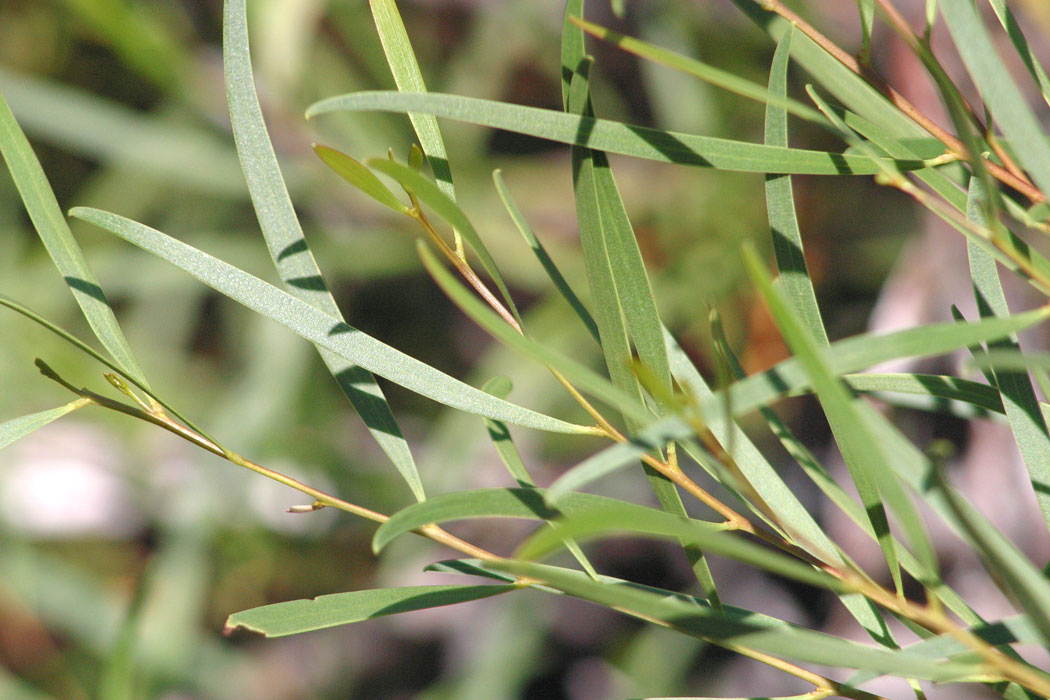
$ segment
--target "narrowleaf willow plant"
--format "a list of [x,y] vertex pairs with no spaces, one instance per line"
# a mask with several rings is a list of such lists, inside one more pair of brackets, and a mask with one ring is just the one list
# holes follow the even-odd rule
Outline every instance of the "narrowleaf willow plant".
[[[534,589],[590,602],[755,659],[813,686],[800,698],[879,698],[862,687],[881,675],[906,679],[919,699],[926,684],[980,684],[1009,700],[1050,696],[1050,673],[1024,660],[1015,645],[1050,646],[1050,585],[1039,562],[1032,562],[953,487],[941,457],[911,442],[869,399],[924,401],[930,411],[978,409],[1010,424],[1032,488],[1015,499],[1034,499],[1050,527],[1050,430],[1032,378],[1046,389],[1045,356],[1021,353],[1016,333],[1048,321],[1050,304],[1023,313],[1009,309],[998,277],[1003,269],[1050,297],[1050,265],[1033,244],[1049,233],[1050,139],[1017,82],[1022,78],[1050,104],[1050,83],[1004,0],[988,2],[1030,76],[1009,74],[975,0],[927,2],[927,25],[916,32],[889,0],[858,0],[864,47],[856,59],[776,0],[733,0],[777,45],[765,86],[584,19],[583,0],[567,0],[561,41],[562,111],[428,92],[394,0],[371,0],[371,10],[397,90],[357,92],[324,99],[307,110],[310,120],[338,120],[344,112],[383,111],[408,115],[419,143],[402,163],[395,154],[358,160],[332,145],[315,145],[320,160],[362,193],[417,225],[421,264],[449,299],[496,340],[547,369],[587,418],[582,422],[546,415],[508,400],[512,386],[499,376],[477,389],[384,343],[344,320],[303,234],[262,118],[249,53],[245,0],[225,0],[223,35],[224,76],[234,140],[262,234],[283,288],[120,214],[78,207],[68,213],[126,240],[314,344],[335,380],[416,500],[389,515],[299,481],[234,452],[178,412],[147,379],[67,224],[36,158],[6,102],[0,102],[0,148],[30,218],[103,350],[98,350],[5,295],[0,304],[45,327],[105,366],[117,399],[75,386],[40,359],[40,370],[75,396],[62,406],[0,424],[3,447],[63,416],[90,406],[116,411],[166,429],[194,445],[304,494],[296,514],[331,508],[375,522],[374,552],[410,532],[438,543],[430,570],[482,578],[485,582],[360,590],[268,605],[231,614],[226,625],[274,637]],[[776,273],[747,245],[741,250],[748,274],[793,356],[765,372],[745,375],[714,313],[710,333],[727,382],[712,388],[660,318],[640,248],[610,166],[609,153],[684,167],[763,174]],[[867,177],[909,195],[964,236],[980,318],[829,341],[808,271],[790,176]],[[588,295],[577,295],[525,218],[498,170],[492,180],[505,208],[552,285],[601,349],[606,371],[600,373],[532,336],[484,239],[458,201],[437,118],[516,132],[568,145]],[[586,36],[766,105],[764,144],[678,133],[605,119],[591,100]],[[376,376],[483,420],[514,486],[430,495]],[[866,645],[724,603],[706,557],[720,556],[832,593],[872,640]],[[878,545],[885,568],[866,572],[834,542],[736,420],[756,413],[830,502]],[[586,557],[585,542],[624,535],[675,541],[696,575],[695,595],[606,576]],[[925,519],[938,517],[979,555],[1018,614],[986,621],[944,581]],[[873,24],[879,19],[897,32],[925,66],[951,116],[951,128],[940,127],[880,78],[868,61]],[[508,427],[601,438],[605,444],[544,488],[537,487]],[[853,482],[851,489],[837,482],[771,408],[782,396],[815,395]],[[497,555],[443,529],[448,521],[513,517],[543,522],[508,556]],[[940,356],[968,347],[987,381],[951,376],[864,372],[889,359]],[[948,31],[983,102],[969,104],[930,48],[932,31]],[[631,502],[584,491],[614,472],[642,468],[654,494]],[[801,150],[788,145],[789,116],[827,130],[844,144],[841,152]],[[807,100],[788,97],[787,71],[792,62],[807,74]],[[900,643],[889,620],[903,621],[919,641]],[[542,563],[563,548],[573,557]],[[715,482],[728,498],[700,484]]]

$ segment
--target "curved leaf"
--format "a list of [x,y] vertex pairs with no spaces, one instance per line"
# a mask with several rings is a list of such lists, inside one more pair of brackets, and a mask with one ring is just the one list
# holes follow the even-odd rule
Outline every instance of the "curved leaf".
[[[336,320],[343,320],[339,309],[308,246],[292,204],[266,128],[255,88],[251,65],[245,0],[226,0],[224,5],[223,48],[224,75],[234,139],[255,210],[271,257],[286,287],[297,298]],[[349,359],[319,348],[323,361],[368,428],[371,434],[404,478],[417,500],[424,500],[425,494],[413,456],[384,395],[374,376]]]
[[[325,99],[312,105],[307,112],[308,117],[339,111],[427,112],[438,116],[515,132],[572,145],[662,162],[744,172],[839,175],[872,175],[881,172],[880,166],[870,158],[863,156],[785,148],[665,131],[554,111],[481,99],[436,93],[419,94],[374,91],[354,93]],[[926,167],[922,160],[902,160],[892,162],[900,170],[913,170]]]
[[367,167],[343,152],[320,144],[314,144],[313,149],[320,159],[331,169],[356,188],[385,206],[401,214],[407,214],[409,210]]
[[441,403],[471,413],[542,430],[571,433],[592,433],[591,428],[565,422],[507,402],[468,385],[387,345],[250,274],[151,228],[110,213],[88,208],[75,208],[70,215],[93,223],[137,245],[182,269],[218,291],[264,316],[280,323],[310,341],[367,370]]

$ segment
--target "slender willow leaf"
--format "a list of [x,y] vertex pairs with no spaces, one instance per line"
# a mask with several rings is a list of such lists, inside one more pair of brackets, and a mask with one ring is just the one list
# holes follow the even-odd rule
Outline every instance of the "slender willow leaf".
[[250,274],[153,229],[110,213],[88,208],[75,208],[71,215],[98,225],[177,266],[218,291],[264,316],[280,323],[308,340],[365,369],[443,404],[471,413],[543,430],[572,433],[592,433],[591,428],[565,422],[498,399],[414,359]]
[[976,664],[936,662],[918,655],[867,647],[826,634],[798,627],[747,611],[737,611],[727,608],[725,612],[717,612],[695,598],[629,584],[613,584],[592,581],[582,574],[559,568],[515,560],[486,563],[485,568],[507,571],[539,580],[570,595],[627,613],[663,623],[673,629],[733,648],[745,647],[783,658],[816,663],[842,668],[867,669],[924,679],[944,681],[967,676],[980,667]]
[[[1050,435],[1031,381],[1027,371],[1001,368],[994,370],[995,384],[999,389],[1008,419],[1019,450],[1029,474],[1035,498],[1046,522],[1050,528]],[[1008,318],[1010,313],[994,259],[973,244],[968,244],[968,253],[976,303],[982,317]],[[982,227],[987,225],[984,215],[985,208],[981,201],[988,197],[980,181],[975,177],[971,181],[967,217]],[[1020,351],[1020,345],[1015,335],[988,342],[988,350]]]
[[[605,153],[584,144],[571,147],[572,170],[578,223],[584,259],[602,351],[611,380],[621,390],[644,403],[643,391],[632,361],[632,340],[642,366],[654,377],[657,401],[671,394],[671,375],[662,336],[662,326],[636,238]],[[582,19],[583,6],[581,2],[566,2],[562,41],[562,64],[570,66],[571,72],[565,106],[567,112],[586,119],[594,116],[589,89],[589,71],[592,61],[584,52],[583,32],[574,22]],[[647,464],[643,469],[663,510],[678,516],[687,515],[680,494],[670,480]],[[698,579],[714,603],[718,604],[717,593],[703,551],[684,541],[683,548]],[[561,486],[571,488],[572,478],[593,479],[606,466],[600,461],[582,464]],[[643,424],[630,415],[624,414],[628,429],[633,436]],[[666,442],[648,445],[654,454],[661,455],[668,446]]]
[[323,145],[316,144],[312,147],[319,158],[334,171],[355,187],[385,206],[401,214],[408,214],[409,208],[398,200],[396,196],[365,166],[345,153]]
[[[559,500],[556,507],[550,506],[542,489],[530,488],[490,488],[437,495],[422,503],[411,505],[397,512],[377,530],[373,538],[373,550],[378,553],[396,537],[431,523],[439,524],[455,520],[483,518],[521,518],[533,520],[553,520],[561,516],[588,518],[590,514],[602,512],[614,506],[622,506],[618,512],[641,518],[654,514],[667,516],[659,510],[597,495],[581,493],[572,493]],[[553,530],[556,547],[563,542]],[[688,520],[706,526],[710,523]]]
[[971,0],[943,0],[941,12],[968,71],[981,93],[985,104],[1008,139],[1022,146],[1016,149],[1017,158],[1041,191],[1050,193],[1050,141],[999,56]]
[[89,404],[87,399],[79,399],[56,408],[19,417],[0,424],[0,450],[16,441],[77,409]]
[[445,585],[441,586],[419,586],[385,589],[378,589],[323,595],[311,600],[297,600],[258,607],[230,615],[224,628],[227,634],[238,628],[242,628],[272,637],[286,636],[389,615],[472,601],[516,590],[521,587],[512,585],[458,586]]
[[535,559],[546,555],[562,546],[561,536],[585,538],[610,534],[649,535],[673,538],[699,545],[707,552],[713,552],[794,580],[840,592],[848,589],[839,580],[796,559],[724,532],[724,524],[693,520],[623,502],[607,502],[593,506],[583,513],[565,515],[557,520],[558,530],[539,529],[518,548],[515,556],[524,559]]
[[[306,113],[308,117],[339,111],[427,112],[438,116],[524,134],[572,145],[657,161],[741,172],[840,175],[873,175],[881,171],[879,164],[864,156],[784,148],[666,131],[536,108],[452,95],[433,93],[423,95],[376,91],[354,93],[325,99],[311,106]],[[922,160],[905,160],[892,162],[900,170],[912,170],[926,167]]]
[[[427,93],[426,87],[406,30],[394,0],[370,0],[370,6],[384,52],[396,85],[400,91],[411,93]],[[424,111],[407,113],[440,189],[452,200],[455,196],[447,155],[436,118]]]
[[593,338],[600,343],[600,339],[597,327],[592,316],[580,300],[548,254],[546,250],[534,233],[510,194],[498,169],[493,172],[493,179],[500,197],[511,218],[560,294],[569,304],[583,323]]
[[104,294],[81,249],[74,239],[46,177],[29,143],[4,99],[0,95],[0,151],[37,233],[73,295],[95,335],[113,358],[121,373],[143,385],[148,384]]
[[[224,71],[231,122],[238,153],[257,216],[272,259],[286,287],[295,297],[337,321],[342,321],[342,316],[308,247],[289,195],[267,132],[254,86],[248,39],[246,0],[226,0],[224,7]],[[394,464],[418,501],[426,498],[412,455],[381,389],[372,374],[348,359],[319,346],[319,351],[327,367],[366,425],[374,438]]]
[[[897,358],[935,356],[948,353],[975,343],[985,342],[1028,327],[1050,316],[1050,309],[1038,309],[1033,311],[1017,314],[1008,319],[988,319],[977,322],[932,324],[922,327],[881,335],[863,334],[833,343],[826,351],[826,360],[835,375],[847,374]],[[784,361],[770,369],[735,384],[731,387],[733,415],[744,415],[786,393],[807,388],[811,385],[797,357]],[[700,407],[705,415],[714,415],[721,410],[721,397],[717,394],[713,398],[701,401]]]
[[[802,239],[795,210],[791,175],[767,175],[765,184],[766,202],[772,240],[780,281],[789,302],[802,319],[811,335],[823,347],[829,343],[807,266]],[[793,32],[787,32],[778,45],[770,68],[769,93],[780,96],[787,96],[787,72]],[[765,141],[768,146],[788,147],[788,129],[787,114],[783,107],[769,102],[765,117]]]
[[[838,550],[763,454],[721,407],[717,411],[704,413],[705,422],[721,445],[733,445],[732,457],[743,477],[775,514],[773,526],[784,532],[795,543],[823,561],[836,564],[841,561]],[[713,402],[716,396],[692,362],[670,333],[665,328],[665,338],[670,358],[672,372],[677,383],[699,402]],[[759,515],[766,520],[767,514],[756,509]]]
[[477,256],[486,272],[496,285],[511,312],[520,325],[521,319],[501,273],[487,248],[462,209],[431,181],[412,168],[387,159],[372,158],[367,161],[368,166],[391,177],[432,209],[460,233]]
[[828,125],[827,119],[821,114],[802,102],[788,98],[785,94],[762,86],[744,79],[735,74],[712,66],[697,60],[620,33],[585,20],[573,20],[574,24],[596,37],[614,44],[621,49],[638,56],[683,72],[733,93],[777,108],[821,125]]
[[952,376],[940,375],[897,373],[863,373],[843,375],[843,379],[856,391],[871,392],[894,392],[927,396],[934,400],[930,405],[931,409],[948,401],[962,402],[981,410],[980,415],[987,415],[988,411],[1004,414],[1002,401],[997,390],[992,386]]
[[857,0],[861,26],[862,35],[861,50],[861,55],[867,60],[870,56],[870,51],[871,37],[874,20],[874,0]]
[[425,268],[446,295],[475,322],[496,339],[529,357],[559,370],[580,390],[606,402],[620,411],[642,422],[649,420],[652,416],[637,399],[611,384],[608,380],[587,367],[517,332],[466,288],[441,264],[424,242],[420,241],[417,247]]
[[744,258],[751,276],[778,326],[785,341],[805,368],[811,379],[815,393],[819,399],[845,463],[849,471],[885,558],[898,591],[902,590],[899,564],[883,501],[884,486],[891,480],[878,476],[886,471],[884,466],[890,455],[884,454],[865,423],[855,402],[824,361],[819,347],[813,339],[802,327],[801,322],[770,282],[755,255],[751,253]]
[[[507,427],[504,423],[490,419],[485,419],[486,428],[496,450],[508,471],[521,487],[534,488],[535,483],[528,471]],[[512,388],[512,383],[509,378],[502,376],[497,376],[489,379],[481,389],[501,399],[506,399]]]
[[1039,88],[1044,100],[1050,106],[1050,80],[1034,52],[1030,47],[1011,10],[1004,0],[988,0],[1018,54],[1029,71]]

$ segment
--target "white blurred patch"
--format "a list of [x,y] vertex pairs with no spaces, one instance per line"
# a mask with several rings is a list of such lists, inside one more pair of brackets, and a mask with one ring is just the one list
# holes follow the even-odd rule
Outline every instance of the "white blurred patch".
[[94,536],[121,538],[135,534],[143,526],[143,517],[131,498],[123,472],[121,449],[97,427],[66,422],[51,425],[23,439],[0,454],[0,506],[4,520],[13,528],[33,537],[61,537]]

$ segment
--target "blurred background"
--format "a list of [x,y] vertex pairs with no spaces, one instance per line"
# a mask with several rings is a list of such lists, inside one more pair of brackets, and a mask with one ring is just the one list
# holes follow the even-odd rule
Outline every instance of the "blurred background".
[[[369,551],[373,525],[327,510],[301,516],[285,513],[306,498],[211,456],[156,428],[98,409],[81,411],[0,452],[0,697],[38,699],[290,700],[336,698],[513,698],[567,700],[674,694],[783,695],[807,690],[767,668],[583,603],[532,592],[277,640],[221,632],[229,613],[272,602],[382,586],[445,582],[422,567],[454,553],[405,537],[376,558]],[[217,0],[3,0],[0,4],[0,88],[37,152],[62,207],[93,206],[144,222],[274,282],[237,160],[226,114],[221,62],[221,3]],[[315,158],[309,144],[322,142],[362,159],[393,150],[403,158],[413,138],[406,118],[392,115],[329,115],[306,123],[304,108],[321,97],[393,86],[364,0],[248,0],[256,80],[268,126],[309,241],[349,323],[476,386],[498,373],[514,380],[513,401],[559,416],[574,410],[546,372],[491,342],[445,299],[423,272],[413,249],[417,229],[356,193]],[[375,445],[307,342],[212,292],[182,272],[111,236],[71,222],[154,388],[191,419],[244,456],[386,514],[410,503],[411,495]],[[661,314],[696,361],[709,369],[708,309],[717,306],[749,371],[764,369],[787,353],[743,280],[737,250],[744,239],[769,249],[762,178],[614,158],[614,168],[652,277]],[[966,304],[966,285],[934,284],[936,264],[964,275],[963,240],[944,235],[903,197],[863,179],[796,178],[796,196],[810,266],[832,338],[946,317],[949,303]],[[597,348],[552,289],[499,203],[490,175],[498,167],[532,226],[585,299],[586,283],[578,245],[567,147],[448,121],[443,126],[458,196],[509,281],[533,336],[598,367]],[[559,41],[563,4],[555,0],[423,0],[399,3],[430,90],[559,109]],[[595,42],[595,104],[600,117],[755,142],[762,139],[763,108]],[[590,2],[588,17],[764,84],[773,46],[729,1],[638,0],[617,20],[604,2]],[[413,446],[428,493],[511,484],[480,422],[384,383],[396,415]],[[103,368],[14,313],[0,311],[0,421],[63,404],[71,396],[35,371],[40,356],[71,382],[106,394]],[[36,236],[5,170],[0,175],[0,290],[85,339],[91,334]],[[726,601],[813,626],[844,626],[827,600],[727,562],[713,562]],[[587,549],[602,572],[669,588],[692,591],[689,567],[676,549],[648,541],[616,540]],[[514,436],[541,486],[600,446],[593,441],[514,430]],[[885,76],[940,119],[931,90],[894,37],[878,28],[876,62]],[[850,52],[860,47],[853,2],[791,3]],[[525,529],[483,522],[449,528],[479,545],[508,554]],[[813,404],[795,399],[780,411],[818,452],[828,437]],[[962,463],[973,440],[959,423],[904,414],[921,441],[945,436],[959,444]],[[601,485],[609,493],[644,503],[652,497],[640,472]],[[793,146],[840,149],[827,135],[792,124]],[[893,268],[905,246],[929,246],[924,269]],[[1036,1],[1018,9],[1034,27],[1050,27],[1045,8]],[[918,28],[923,2],[905,2]]]

